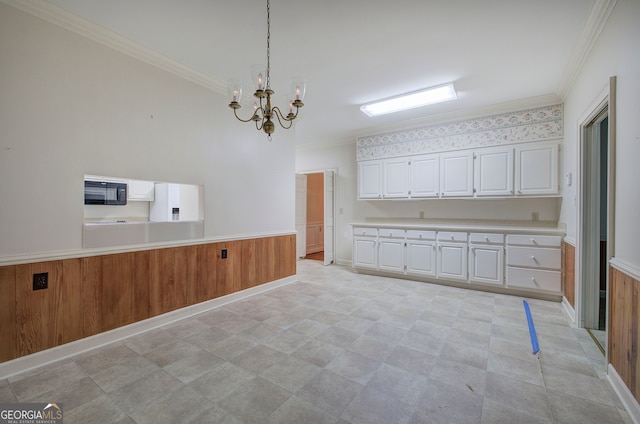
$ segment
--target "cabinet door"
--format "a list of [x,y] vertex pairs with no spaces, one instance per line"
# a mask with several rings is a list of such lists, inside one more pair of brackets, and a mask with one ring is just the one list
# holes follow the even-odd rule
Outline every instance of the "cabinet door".
[[426,155],[424,156],[417,156],[410,160],[409,171],[409,194],[411,198],[426,198],[439,196],[439,155]]
[[435,242],[425,242],[408,240],[406,250],[406,265],[408,274],[413,274],[435,276],[436,272],[436,259]]
[[558,178],[558,153],[559,145],[555,143],[537,143],[530,145],[516,146],[516,162],[515,166],[516,184],[516,195],[553,195],[559,193]]
[[440,192],[443,197],[467,197],[473,195],[473,154],[470,152],[458,152],[454,153],[441,155],[440,164]]
[[399,158],[397,159],[388,159],[383,162],[383,198],[408,198],[408,160],[405,158]]
[[358,197],[361,199],[381,198],[382,196],[381,186],[382,178],[382,161],[376,160],[372,161],[364,161],[358,163]]
[[461,280],[467,281],[467,244],[457,243],[438,243],[438,253],[437,264],[438,262],[437,275],[439,278],[443,278]]
[[475,182],[476,196],[510,196],[514,194],[513,187],[513,148],[509,148],[501,147],[502,148],[482,149],[476,152],[475,175]]
[[357,267],[363,267],[377,269],[377,243],[376,238],[370,237],[362,237],[364,238],[354,237],[353,254],[353,265]]
[[503,284],[503,264],[504,250],[503,246],[481,245],[472,245],[469,254],[469,279],[473,282],[487,283],[501,285]]
[[405,258],[405,252],[404,239],[379,239],[378,262],[378,269],[383,270],[397,272],[404,272]]
[[133,180],[128,180],[128,200],[133,201],[154,201],[155,187],[155,183],[151,181]]

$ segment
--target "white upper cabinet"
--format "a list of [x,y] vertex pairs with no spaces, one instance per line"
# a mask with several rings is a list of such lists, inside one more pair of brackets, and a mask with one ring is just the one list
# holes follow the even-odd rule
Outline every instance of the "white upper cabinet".
[[500,147],[498,148],[489,148],[476,151],[475,156],[475,182],[476,196],[480,197],[485,196],[512,196],[514,193],[513,187],[514,181],[513,147]]
[[370,161],[363,161],[358,163],[358,198],[363,199],[375,199],[382,198],[382,179],[383,161],[379,160],[374,160]]
[[442,153],[436,153],[395,158],[358,161],[358,199],[412,199],[470,197],[482,198],[491,197],[558,196],[560,191],[558,183],[559,167],[559,142],[533,142],[514,145],[508,145]]
[[515,161],[516,191],[516,195],[556,195],[559,193],[558,176],[558,155],[559,145],[556,143],[535,143],[516,146],[515,151],[516,157]]
[[439,197],[439,166],[440,156],[436,154],[430,155],[421,155],[410,158],[409,173],[409,196],[412,198],[428,198]]
[[440,191],[442,197],[469,197],[473,196],[473,152],[458,152],[443,154],[440,157]]
[[383,198],[407,198],[409,194],[409,190],[408,187],[409,183],[408,179],[409,175],[409,162],[405,156],[404,158],[386,159],[383,163]]
[[133,201],[154,201],[155,189],[155,184],[153,181],[133,180],[128,180],[128,200]]

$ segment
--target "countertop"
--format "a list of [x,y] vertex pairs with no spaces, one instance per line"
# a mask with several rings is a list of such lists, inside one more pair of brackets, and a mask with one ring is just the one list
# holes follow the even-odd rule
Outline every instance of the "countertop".
[[366,219],[365,221],[351,223],[352,227],[389,228],[424,230],[457,231],[490,232],[498,232],[508,234],[527,234],[531,233],[543,235],[558,235],[562,236],[567,232],[563,224],[553,221],[517,221],[495,220],[472,220],[442,219]]

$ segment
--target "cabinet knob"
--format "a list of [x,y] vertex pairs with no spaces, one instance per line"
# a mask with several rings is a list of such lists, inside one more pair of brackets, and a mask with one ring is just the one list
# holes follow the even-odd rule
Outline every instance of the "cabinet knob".
[[536,260],[535,255],[534,257],[532,254],[531,259],[535,261]]
[[451,240],[455,240],[455,239],[454,235],[451,235]]
[[421,239],[422,239],[422,235],[420,232],[419,237]]
[[536,240],[534,239],[536,238],[532,238],[531,240],[532,244],[537,244]]
[[489,237],[487,236],[483,237],[485,238],[485,241],[489,242]]

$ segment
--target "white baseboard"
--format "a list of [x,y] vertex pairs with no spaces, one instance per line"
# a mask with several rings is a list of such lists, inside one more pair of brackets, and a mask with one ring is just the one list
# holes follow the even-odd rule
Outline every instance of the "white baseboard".
[[141,333],[164,326],[173,322],[205,312],[237,300],[239,300],[289,284],[297,280],[295,275],[268,283],[183,308],[95,335],[42,351],[8,361],[0,363],[0,379],[5,379],[11,376],[55,362]]
[[576,325],[576,316],[575,311],[573,307],[569,302],[565,296],[563,296],[562,301],[562,305],[567,315],[570,319],[573,325]]
[[609,363],[607,373],[607,377],[613,389],[625,408],[629,416],[635,424],[640,424],[640,405],[619,375],[613,366]]

